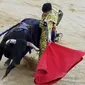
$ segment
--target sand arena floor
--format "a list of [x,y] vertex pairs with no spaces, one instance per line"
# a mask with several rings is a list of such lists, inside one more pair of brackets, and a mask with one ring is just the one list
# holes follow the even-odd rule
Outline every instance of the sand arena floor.
[[[19,0],[0,0],[0,33],[11,26],[14,25],[23,19],[29,17],[36,18],[40,19],[41,13],[41,5],[45,2],[50,2],[55,5],[59,8],[64,12],[64,15],[62,20],[58,27],[57,26],[58,32],[62,32],[64,36],[63,37],[60,43],[61,44],[65,46],[72,47],[70,48],[78,49],[84,51],[85,51],[85,0],[52,0]],[[8,77],[3,80],[0,80],[0,85],[34,85],[33,80],[33,76],[34,72],[31,69],[29,63],[28,66],[24,64],[22,64],[13,70],[11,72],[8,76]],[[85,57],[82,61],[76,66],[61,80],[56,84],[53,85],[85,85]],[[0,60],[0,69],[1,67],[0,73],[0,77],[1,79],[4,74],[5,70],[3,65],[6,58],[3,58],[1,62]],[[33,58],[36,58],[37,53],[35,52],[29,56],[33,56]],[[3,37],[0,37],[0,41],[2,38]]]

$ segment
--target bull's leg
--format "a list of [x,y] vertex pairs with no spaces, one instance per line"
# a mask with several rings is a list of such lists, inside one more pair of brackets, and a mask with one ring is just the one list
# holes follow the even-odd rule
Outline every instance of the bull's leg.
[[16,67],[15,61],[10,62],[12,63],[7,67],[5,74],[2,79],[4,79],[6,76],[7,78],[7,76],[10,72],[12,69]]
[[4,66],[9,66],[9,65],[11,61],[11,59],[8,59],[4,64]]

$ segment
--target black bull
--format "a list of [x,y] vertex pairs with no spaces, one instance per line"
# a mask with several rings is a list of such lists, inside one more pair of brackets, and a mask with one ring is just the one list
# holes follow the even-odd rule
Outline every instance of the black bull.
[[[32,48],[26,45],[26,41],[32,42],[33,44],[39,48],[39,42],[40,38],[41,30],[39,26],[40,21],[35,19],[29,18],[25,18],[27,19],[22,20],[16,27],[7,32],[3,38],[3,39],[0,44],[0,61],[2,58],[3,53],[8,59],[5,63],[9,64],[8,65],[7,70],[6,68],[6,72],[3,78],[6,77],[11,70],[16,67],[16,65],[20,64],[21,59],[24,57],[27,52],[31,52],[31,50]],[[30,26],[27,33],[26,33],[23,31],[19,32],[21,31],[15,32],[15,31],[18,27],[21,22],[24,22]],[[17,41],[18,42],[14,45],[12,44],[6,45],[6,41],[10,39],[16,39]],[[12,61],[10,64],[11,59]]]

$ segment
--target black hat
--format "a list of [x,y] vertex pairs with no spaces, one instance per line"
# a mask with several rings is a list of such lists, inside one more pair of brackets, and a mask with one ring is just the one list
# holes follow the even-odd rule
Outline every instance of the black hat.
[[52,6],[51,3],[45,3],[44,5],[43,3],[42,10],[44,12],[48,12],[52,10]]

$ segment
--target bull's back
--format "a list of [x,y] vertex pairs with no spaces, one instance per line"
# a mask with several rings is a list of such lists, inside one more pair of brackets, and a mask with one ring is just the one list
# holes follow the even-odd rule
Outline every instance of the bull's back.
[[[31,32],[32,36],[31,34],[33,40],[32,40],[34,44],[38,47],[39,47],[39,42],[40,38],[41,30],[39,26],[40,22],[41,21],[36,19],[30,18],[26,18],[24,19],[19,23],[23,22],[27,24],[32,26],[32,28],[30,28],[32,33]],[[11,33],[18,28],[19,24],[13,28],[9,31],[7,32],[3,38],[2,42],[6,42],[9,38],[10,40],[10,35],[14,33]]]

